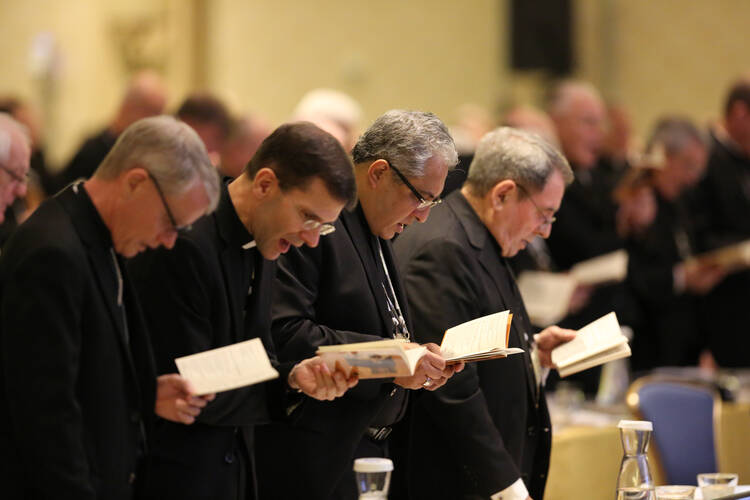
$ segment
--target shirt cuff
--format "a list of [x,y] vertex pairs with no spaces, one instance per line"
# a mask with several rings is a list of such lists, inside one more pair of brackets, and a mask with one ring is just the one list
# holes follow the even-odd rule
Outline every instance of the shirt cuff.
[[520,478],[505,489],[492,495],[490,500],[525,500],[530,496],[527,489],[521,478]]

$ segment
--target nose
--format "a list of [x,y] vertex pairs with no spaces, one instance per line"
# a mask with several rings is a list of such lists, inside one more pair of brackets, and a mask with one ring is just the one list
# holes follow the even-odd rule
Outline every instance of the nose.
[[176,231],[166,231],[161,233],[159,242],[160,241],[163,246],[168,249],[172,249],[175,245],[178,234]]
[[26,183],[22,183],[18,182],[16,187],[15,194],[17,198],[22,198],[26,196],[27,192],[27,185]]
[[426,221],[428,219],[430,211],[432,207],[426,207],[426,208],[419,210],[414,210],[413,215],[418,222],[422,223]]
[[538,235],[545,239],[547,239],[549,236],[551,232],[552,224],[550,223],[544,223],[538,227],[536,233]]
[[299,233],[300,238],[302,239],[305,244],[311,247],[315,247],[318,245],[320,237],[320,228],[309,230],[304,230]]

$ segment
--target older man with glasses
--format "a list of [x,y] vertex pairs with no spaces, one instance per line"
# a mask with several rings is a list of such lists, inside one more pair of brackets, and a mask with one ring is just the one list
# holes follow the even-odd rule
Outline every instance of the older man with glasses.
[[[156,377],[148,334],[122,259],[149,247],[173,247],[176,235],[151,179],[158,179],[176,222],[184,226],[214,208],[218,197],[218,179],[198,136],[187,126],[169,117],[157,117],[138,121],[125,130],[90,180],[72,185],[44,203],[10,237],[0,262],[0,478],[7,498],[63,498],[128,500],[133,498],[135,480],[145,454],[156,415],[182,425],[191,423],[210,398],[191,397],[189,384],[175,373]],[[16,158],[2,171],[21,187],[29,159]],[[17,154],[15,142],[11,147],[11,159]]]
[[281,376],[278,380],[221,393],[189,428],[165,421],[159,422],[139,494],[141,498],[230,500],[256,498],[253,443],[256,426],[283,417],[285,409],[305,395],[320,400],[334,399],[357,382],[340,372],[329,370],[319,357],[277,363],[270,331],[276,258],[294,247],[317,245],[321,236],[330,232],[342,208],[353,200],[356,194],[352,162],[342,147],[331,135],[309,123],[284,124],[265,139],[241,175],[223,184],[216,212],[197,221],[192,229],[178,225],[166,197],[161,197],[174,234],[181,233],[172,252],[149,252],[130,262],[134,283],[145,299],[144,309],[151,328],[159,373],[175,371],[174,358],[259,337]]
[[[354,210],[343,213],[335,224],[336,232],[324,239],[317,248],[294,249],[280,259],[277,292],[273,305],[273,333],[282,361],[301,360],[315,353],[317,346],[410,337],[412,326],[406,307],[406,299],[393,258],[390,240],[410,223],[426,221],[431,207],[437,203],[448,171],[458,162],[455,146],[444,124],[434,114],[396,110],[385,113],[361,136],[353,150],[358,201]],[[258,450],[264,459],[258,462],[261,498],[303,498],[352,499],[357,497],[351,460],[365,456],[388,456],[391,429],[404,416],[407,403],[406,389],[436,389],[452,374],[434,344],[432,352],[424,357],[411,377],[363,381],[342,398],[332,403],[323,403],[307,399],[289,409],[289,420],[258,429]],[[405,472],[405,464],[396,463],[397,472]]]
[[6,113],[0,113],[0,170],[3,170],[0,174],[0,248],[16,226],[15,216],[10,208],[16,199],[24,197],[26,193],[31,151],[29,138],[19,123]]
[[540,366],[550,366],[550,349],[572,338],[575,333],[552,326],[533,337],[531,326],[507,260],[521,250],[536,236],[548,237],[566,186],[572,181],[573,174],[563,155],[536,135],[503,127],[485,135],[478,146],[462,190],[450,194],[426,224],[410,229],[395,242],[395,250],[415,325],[414,336],[420,342],[439,342],[448,327],[508,309],[513,313],[508,346],[523,348],[524,354],[472,364],[435,392],[421,394],[413,403],[409,470],[410,490],[412,499],[461,498],[520,500],[543,498],[551,442],[550,425],[541,378]]

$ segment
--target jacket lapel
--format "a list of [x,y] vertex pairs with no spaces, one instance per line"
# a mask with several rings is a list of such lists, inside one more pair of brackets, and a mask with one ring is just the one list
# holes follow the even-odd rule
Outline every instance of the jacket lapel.
[[369,252],[371,247],[370,240],[372,236],[361,212],[361,208],[359,205],[353,212],[346,211],[342,212],[340,219],[350,237],[353,245],[362,263],[372,294],[376,301],[384,332],[392,332],[392,321],[385,302],[385,297],[382,283],[380,280],[380,273],[373,258]]

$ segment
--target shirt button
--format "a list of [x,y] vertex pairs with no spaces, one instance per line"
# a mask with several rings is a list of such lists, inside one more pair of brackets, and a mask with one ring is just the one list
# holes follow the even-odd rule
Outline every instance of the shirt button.
[[140,413],[137,411],[132,411],[130,414],[130,421],[135,424],[139,423],[141,418]]
[[136,478],[136,474],[133,472],[131,472],[128,478],[129,485],[134,483]]
[[234,456],[232,452],[229,452],[225,455],[224,460],[227,464],[232,464],[234,461]]

